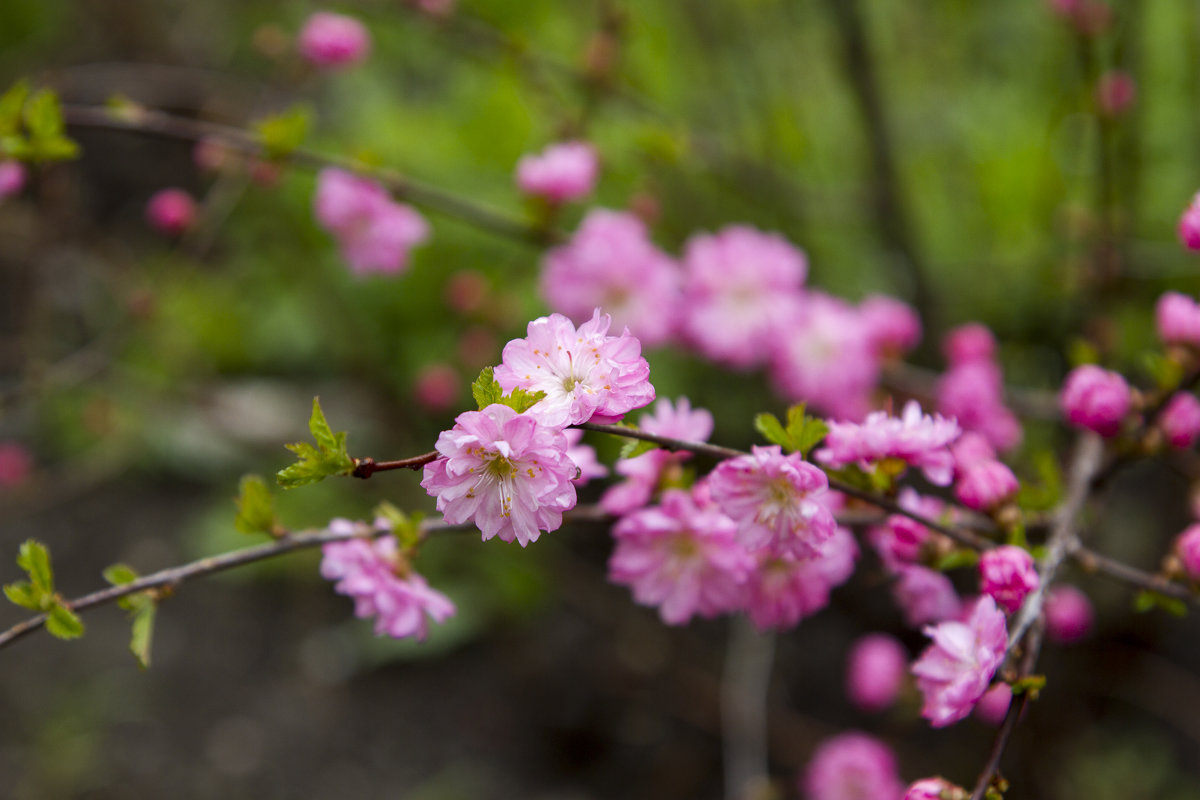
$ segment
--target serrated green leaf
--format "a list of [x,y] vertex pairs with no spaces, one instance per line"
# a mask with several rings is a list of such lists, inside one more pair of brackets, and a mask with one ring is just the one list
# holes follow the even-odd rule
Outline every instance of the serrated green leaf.
[[350,474],[354,468],[354,461],[346,451],[346,432],[333,433],[328,424],[319,403],[319,398],[314,398],[313,409],[309,424],[310,431],[317,443],[317,447],[303,442],[284,445],[301,459],[276,474],[278,484],[288,489],[317,482],[329,476]]
[[33,539],[29,539],[20,546],[16,564],[28,573],[35,590],[41,594],[52,595],[54,588],[53,576],[48,551],[44,545]]
[[9,88],[0,98],[0,138],[16,135],[21,128],[21,113],[30,91],[28,80],[22,79]]
[[55,603],[49,610],[45,625],[47,631],[57,638],[68,640],[78,638],[84,634],[84,626],[80,618],[71,610],[60,603]]
[[236,530],[247,534],[264,533],[273,535],[278,527],[278,519],[274,509],[274,500],[265,482],[258,475],[247,475],[242,478],[240,485],[240,495],[234,500],[239,510],[234,522]]
[[822,420],[806,417],[801,429],[792,435],[796,443],[798,451],[806,458],[811,450],[825,438],[829,431],[828,425]]
[[42,594],[36,591],[32,584],[22,581],[4,585],[3,590],[5,595],[11,602],[21,607],[37,611],[42,610]]
[[626,440],[623,444],[619,455],[619,459],[631,459],[660,448],[653,442],[645,440],[631,438]]
[[146,602],[140,606],[133,612],[130,651],[139,662],[139,666],[143,669],[149,668],[151,660],[151,649],[154,626],[157,610],[157,603],[146,597]]
[[473,383],[471,389],[473,397],[479,411],[490,405],[500,402],[504,392],[494,377],[493,367],[485,367]]
[[497,402],[512,408],[518,413],[523,413],[546,397],[546,393],[543,391],[530,392],[521,388],[517,388],[508,394],[501,397]]
[[270,116],[256,122],[254,128],[268,157],[274,159],[284,158],[293,152],[302,144],[310,129],[313,113],[311,107],[301,103],[280,114]]
[[794,450],[794,443],[779,420],[772,414],[766,412],[755,415],[754,424],[757,431],[770,442],[781,446],[788,451]]

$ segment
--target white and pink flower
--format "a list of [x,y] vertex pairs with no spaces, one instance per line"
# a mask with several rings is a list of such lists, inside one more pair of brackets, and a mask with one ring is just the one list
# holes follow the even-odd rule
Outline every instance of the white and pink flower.
[[917,401],[910,401],[905,407],[901,417],[894,417],[884,412],[871,412],[862,424],[832,422],[823,447],[814,454],[817,460],[836,468],[855,463],[868,470],[873,463],[885,459],[896,459],[922,469],[927,478],[936,485],[948,485],[953,477],[954,458],[948,446],[959,436],[961,429],[955,420],[923,414]]
[[985,595],[977,600],[964,621],[945,621],[935,626],[926,626],[925,632],[933,641],[910,668],[925,699],[921,714],[935,727],[945,727],[966,717],[987,690],[996,671],[1003,661],[1007,642],[1007,632],[1004,614],[990,597]]

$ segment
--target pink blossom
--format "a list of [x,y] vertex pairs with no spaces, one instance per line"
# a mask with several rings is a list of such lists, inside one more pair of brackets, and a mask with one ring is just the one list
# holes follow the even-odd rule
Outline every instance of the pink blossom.
[[814,453],[817,460],[836,468],[857,462],[862,469],[869,469],[872,463],[885,459],[897,459],[922,469],[927,478],[936,485],[947,485],[952,481],[954,461],[948,446],[961,432],[956,420],[924,415],[917,401],[910,401],[905,407],[901,417],[893,417],[884,412],[870,413],[862,424],[831,422],[823,448]]
[[831,537],[817,546],[814,553],[805,556],[781,555],[764,548],[754,554],[758,564],[746,583],[744,607],[754,624],[761,630],[775,629],[782,630],[793,627],[802,619],[818,612],[828,604],[831,590],[846,581],[853,572],[858,550],[854,537],[847,529],[838,527]]
[[548,146],[540,155],[525,155],[518,161],[516,177],[518,187],[525,193],[543,197],[553,203],[561,203],[585,197],[593,191],[599,167],[599,161],[595,149],[587,142],[575,141]]
[[664,344],[675,330],[680,301],[680,272],[674,261],[652,244],[642,222],[633,214],[594,208],[587,214],[579,228],[566,244],[550,250],[546,255],[540,284],[542,295],[551,308],[576,320],[585,320],[598,305],[611,315],[618,327],[628,327],[648,348]]
[[879,363],[872,342],[857,310],[841,300],[819,292],[808,291],[798,303],[794,321],[778,332],[772,348],[771,375],[780,392],[789,400],[809,403],[814,408],[843,419],[861,420],[870,408],[870,396],[878,381]]
[[231,163],[237,157],[221,139],[213,137],[205,137],[197,141],[192,151],[193,164],[202,172],[218,172]]
[[195,200],[186,191],[176,188],[168,188],[156,192],[148,201],[145,211],[146,218],[152,227],[169,236],[178,236],[191,227],[195,219],[197,210]]
[[445,411],[453,406],[461,390],[462,380],[457,371],[446,363],[434,363],[421,368],[415,377],[413,391],[414,398],[424,409],[435,412]]
[[695,615],[709,618],[741,607],[743,595],[742,587],[754,566],[754,560],[736,541],[736,524],[714,507],[695,500],[688,491],[668,488],[663,494],[661,504],[633,512],[622,518],[612,530],[617,543],[609,562],[609,580],[630,587],[638,604],[657,607],[664,623],[674,625],[685,624]]
[[1131,407],[1131,393],[1128,385],[1120,374],[1090,364],[1075,368],[1066,378],[1060,396],[1060,404],[1069,422],[1076,426],[1088,429],[1107,437],[1115,436],[1119,432],[1121,424]]
[[861,710],[869,712],[880,712],[892,705],[901,690],[907,670],[908,656],[902,644],[895,637],[885,634],[877,633],[864,636],[856,641],[849,652],[846,679],[846,693],[851,702]]
[[[868,531],[867,538],[880,557],[885,567],[891,571],[896,571],[903,565],[918,561],[924,544],[934,535],[929,529],[907,516],[900,514],[889,515],[884,524],[871,527]],[[937,498],[920,495],[910,487],[905,487],[900,490],[897,500],[901,508],[926,518],[936,520],[945,513],[945,504]]]
[[[324,544],[321,573],[326,579],[336,580],[335,591],[355,599],[355,615],[361,618],[376,617],[375,632],[397,638],[413,637],[422,642],[429,632],[429,619],[440,623],[456,613],[455,605],[443,594],[431,588],[422,576],[401,563],[394,536],[382,536],[372,541],[366,538],[356,538]],[[334,519],[329,530],[350,533],[359,526],[366,532],[370,530],[365,524]]]
[[297,44],[300,55],[314,65],[327,68],[340,68],[349,66],[365,60],[371,48],[370,34],[365,26],[358,20],[344,15],[328,12],[316,12],[309,17],[298,35]]
[[512,340],[504,347],[501,364],[493,373],[505,392],[520,388],[533,392],[544,391],[547,396],[527,412],[546,425],[558,427],[586,422],[595,415],[613,419],[650,403],[656,396],[649,379],[649,365],[641,355],[641,343],[626,330],[621,336],[607,336],[612,319],[595,308],[591,319],[576,329],[568,318],[558,313],[529,322],[526,339]]
[[979,433],[995,448],[1002,451],[1010,450],[1018,444],[1022,435],[1021,426],[1015,415],[1004,405],[1002,393],[1003,376],[998,365],[991,361],[977,360],[963,362],[952,366],[940,379],[937,386],[937,408],[940,413],[955,418],[964,430]]
[[975,708],[975,716],[988,725],[997,726],[1002,722],[1008,711],[1012,698],[1012,691],[1009,685],[1001,681],[994,684],[987,690],[977,702]]
[[27,480],[32,472],[33,464],[33,458],[25,447],[15,442],[2,442],[0,446],[0,487],[13,487],[19,485]]
[[[685,451],[673,452],[661,449],[655,449],[629,459],[619,459],[614,468],[625,480],[609,488],[600,500],[601,507],[610,514],[622,515],[648,504],[667,470],[691,456]],[[659,399],[652,414],[643,414],[639,419],[639,428],[649,433],[681,440],[703,442],[710,436],[713,428],[712,414],[704,409],[692,410],[688,398],[680,397],[674,406],[668,399]]]
[[879,357],[903,355],[913,349],[920,341],[922,334],[922,324],[915,310],[907,304],[893,297],[882,295],[870,295],[860,303],[858,310],[873,348]]
[[1074,643],[1085,637],[1092,627],[1094,614],[1091,602],[1085,594],[1074,586],[1063,584],[1050,589],[1045,599],[1044,608],[1047,634],[1051,640],[1064,644]]
[[318,222],[338,239],[343,256],[357,273],[398,273],[407,267],[409,250],[429,238],[429,225],[417,211],[409,206],[393,202],[387,192],[375,182],[343,170],[328,168],[319,172],[314,201],[314,211]]
[[1200,579],[1200,522],[1188,527],[1177,539],[1175,545],[1175,552],[1179,558],[1187,574],[1194,580]]
[[435,446],[441,457],[425,466],[422,487],[437,500],[436,509],[452,524],[475,522],[486,541],[496,535],[505,542],[518,541],[522,547],[538,539],[541,530],[552,531],[561,526],[563,512],[576,506],[576,491],[571,481],[576,475],[576,466],[567,455],[567,440],[561,430],[543,425],[527,414],[519,414],[507,406],[493,404],[480,411],[460,414],[453,429],[441,433]]
[[966,507],[979,511],[992,511],[1014,498],[1019,488],[1018,480],[1008,466],[997,460],[977,461],[963,471],[955,486],[955,495]]
[[893,597],[904,615],[907,624],[913,627],[926,623],[937,623],[958,616],[961,611],[962,604],[949,578],[941,572],[913,564],[900,566],[896,571],[897,579],[892,586]]
[[568,443],[567,455],[578,470],[578,475],[571,480],[578,488],[593,479],[606,477],[609,471],[607,467],[598,461],[596,451],[592,446],[581,444],[584,431],[577,429],[565,429],[564,434]]
[[833,515],[822,501],[822,496],[828,489],[828,479],[823,471],[803,460],[798,452],[784,456],[779,445],[765,447],[753,446],[751,455],[725,460],[716,467],[709,478],[709,486],[713,499],[725,514],[738,523],[739,540],[749,549],[769,548],[777,552],[801,556],[814,553],[817,546],[832,536],[836,525]]
[[899,778],[895,757],[891,749],[880,740],[861,732],[851,731],[825,740],[814,751],[804,776],[803,787],[810,800],[901,800],[905,789]]
[[[1190,297],[1177,292],[1165,292],[1156,302],[1156,326],[1159,337],[1165,344],[1177,344],[1200,346],[1200,305]],[[1196,249],[1200,249],[1200,228],[1198,228]]]
[[687,339],[709,358],[739,368],[748,368],[764,363],[770,345],[794,314],[800,290],[807,273],[807,261],[803,252],[777,234],[764,233],[747,226],[728,226],[716,234],[695,234],[687,241],[683,258],[684,294],[682,328]]
[[988,595],[977,600],[965,621],[944,621],[935,626],[926,626],[924,632],[934,641],[910,668],[925,699],[921,714],[935,727],[944,727],[965,718],[987,689],[994,674],[1003,661],[1007,642],[1007,633],[1004,615]]
[[1195,251],[1200,250],[1200,194],[1198,194],[1184,211],[1178,223],[1178,237],[1187,250]]
[[1039,586],[1039,579],[1032,556],[1024,548],[1008,545],[989,550],[982,554],[979,564],[981,591],[995,600],[998,605],[1010,613],[1016,613],[1027,595]]
[[0,161],[0,200],[15,195],[21,191],[26,181],[26,169],[22,163],[14,160]]
[[989,328],[981,323],[968,323],[953,329],[946,334],[943,340],[943,351],[950,366],[979,362],[994,362],[996,354],[996,340]]
[[1171,445],[1178,448],[1190,448],[1200,435],[1200,401],[1191,392],[1179,392],[1173,396],[1160,415],[1157,422]]
[[966,431],[951,446],[951,451],[954,457],[956,474],[961,475],[968,469],[978,463],[996,460],[996,451],[986,437],[979,433],[972,431]]
[[1114,118],[1122,115],[1132,106],[1136,98],[1137,88],[1134,78],[1127,72],[1120,70],[1111,70],[1102,74],[1098,79],[1095,90],[1095,100],[1097,108],[1101,115],[1110,118]]
[[902,800],[966,800],[968,795],[964,790],[940,777],[922,779],[915,782],[908,787]]

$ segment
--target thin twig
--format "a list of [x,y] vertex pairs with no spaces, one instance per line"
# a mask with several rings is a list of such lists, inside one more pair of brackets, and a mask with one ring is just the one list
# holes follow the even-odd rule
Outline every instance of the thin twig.
[[440,453],[435,450],[417,456],[404,459],[377,462],[374,458],[368,457],[355,459],[355,466],[351,474],[354,478],[367,479],[377,472],[405,469],[417,470],[436,459]]

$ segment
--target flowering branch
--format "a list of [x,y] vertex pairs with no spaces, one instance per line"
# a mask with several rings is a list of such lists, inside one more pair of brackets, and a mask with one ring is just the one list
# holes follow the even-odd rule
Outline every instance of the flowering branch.
[[359,458],[354,459],[355,466],[350,474],[354,477],[362,479],[369,479],[374,473],[393,470],[406,469],[418,470],[438,457],[439,453],[435,450],[405,459],[378,462],[371,457]]

